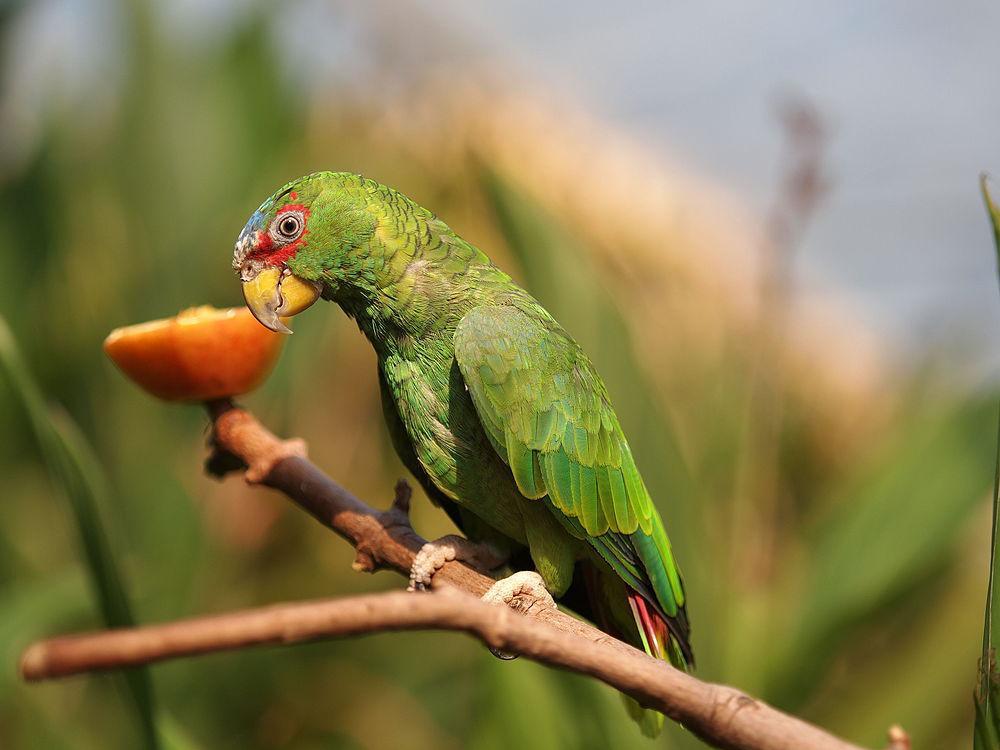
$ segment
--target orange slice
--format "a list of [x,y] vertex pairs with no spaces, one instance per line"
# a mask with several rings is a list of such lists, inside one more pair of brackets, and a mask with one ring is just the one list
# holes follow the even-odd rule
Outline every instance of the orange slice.
[[285,337],[269,330],[255,320],[247,308],[216,309],[208,305],[184,310],[175,317],[119,328],[111,332],[104,342],[104,351],[128,377],[152,395],[170,401],[200,401],[247,393],[261,384],[272,368],[280,352]]

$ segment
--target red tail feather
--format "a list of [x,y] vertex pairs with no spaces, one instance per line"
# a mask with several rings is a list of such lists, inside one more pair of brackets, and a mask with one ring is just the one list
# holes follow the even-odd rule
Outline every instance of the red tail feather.
[[650,654],[658,658],[667,658],[666,653],[667,640],[669,636],[668,626],[666,622],[655,609],[650,606],[642,595],[634,591],[629,591],[627,595],[629,604],[638,627]]

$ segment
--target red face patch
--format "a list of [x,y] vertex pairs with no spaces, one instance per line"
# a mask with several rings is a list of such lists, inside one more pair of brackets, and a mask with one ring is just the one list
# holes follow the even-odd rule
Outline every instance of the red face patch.
[[[293,257],[304,244],[308,229],[309,208],[301,204],[288,204],[279,209],[274,218],[265,229],[260,231],[257,236],[256,244],[249,256],[263,259],[268,265],[279,266],[284,264]],[[292,212],[297,212],[301,215],[303,224],[302,230],[295,239],[287,242],[275,238],[271,228],[280,224],[283,216]],[[294,200],[297,194],[292,193],[290,197]]]

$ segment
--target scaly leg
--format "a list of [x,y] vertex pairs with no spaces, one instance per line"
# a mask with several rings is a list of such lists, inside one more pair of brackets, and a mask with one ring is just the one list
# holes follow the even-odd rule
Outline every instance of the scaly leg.
[[[555,603],[541,576],[536,571],[520,571],[498,581],[481,597],[484,602],[504,605],[525,614],[536,606],[556,608]],[[517,654],[490,647],[491,654],[503,660],[511,660],[517,658]]]
[[525,612],[536,604],[541,606],[552,607],[556,606],[552,596],[547,589],[542,578],[537,572],[528,570],[517,572],[496,582],[482,597],[482,601],[506,605],[520,612]]
[[411,566],[408,591],[424,590],[430,587],[432,579],[436,572],[448,562],[456,560],[463,561],[483,571],[488,571],[500,566],[506,561],[505,557],[488,545],[475,543],[457,535],[447,535],[424,545],[417,554]]

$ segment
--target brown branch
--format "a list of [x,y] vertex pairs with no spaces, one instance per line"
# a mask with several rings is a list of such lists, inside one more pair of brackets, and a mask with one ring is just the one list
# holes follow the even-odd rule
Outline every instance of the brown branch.
[[290,643],[387,631],[433,629],[471,633],[493,649],[515,652],[544,664],[591,676],[628,694],[646,706],[658,709],[717,747],[762,750],[854,750],[858,748],[800,720],[788,716],[733,689],[702,682],[634,649],[620,650],[610,642],[597,642],[564,632],[502,607],[483,603],[475,597],[450,587],[431,594],[417,595],[399,592],[276,606],[135,629],[65,637],[35,644],[23,656],[21,669],[27,680],[86,671],[132,666],[166,658],[263,644]]
[[906,731],[898,725],[892,725],[889,729],[888,734],[889,744],[887,750],[911,750],[912,746],[910,738]]
[[[481,603],[478,598],[494,581],[460,562],[450,562],[433,579],[434,594],[395,593],[290,604],[129,629],[56,638],[31,645],[22,656],[21,673],[26,680],[39,680],[261,644],[288,643],[393,630],[440,629],[470,633],[494,649],[520,654],[544,664],[592,676],[677,720],[705,741],[719,747],[752,750],[861,750],[814,726],[783,713],[730,687],[702,682],[554,608],[529,598],[516,603],[518,612]],[[405,576],[424,541],[412,529],[408,520],[409,488],[403,481],[397,486],[395,500],[388,511],[377,512],[336,483],[306,459],[302,441],[280,441],[248,412],[226,400],[207,404],[213,421],[214,452],[207,467],[217,475],[245,466],[247,481],[277,488],[314,517],[350,542],[358,551],[354,567],[359,570],[393,569]],[[892,748],[899,748],[906,733],[893,727]]]
[[[380,569],[391,569],[407,577],[416,554],[427,541],[414,532],[409,521],[410,488],[403,480],[396,485],[396,497],[388,511],[377,511],[336,483],[306,458],[302,441],[282,441],[265,428],[252,414],[225,399],[207,404],[214,425],[212,438],[216,453],[208,461],[210,471],[221,465],[228,471],[245,465],[247,482],[258,483],[279,490],[320,522],[347,540],[358,551],[353,566],[358,571],[373,572]],[[522,598],[518,608],[523,611],[531,609],[531,614],[563,631],[598,641],[611,642],[621,649],[630,648],[597,629],[558,610],[534,606],[535,600]],[[496,581],[461,562],[449,562],[434,575],[432,587],[451,586],[481,597]]]

